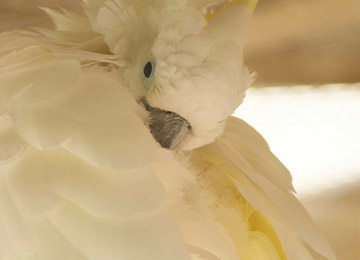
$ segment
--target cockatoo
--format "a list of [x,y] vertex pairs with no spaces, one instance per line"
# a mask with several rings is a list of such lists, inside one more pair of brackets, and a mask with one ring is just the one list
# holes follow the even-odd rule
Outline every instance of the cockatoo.
[[243,64],[242,51],[249,22],[256,0],[85,0],[86,17],[69,12],[45,9],[56,26],[55,30],[40,29],[2,33],[0,37],[0,233],[0,260],[259,260],[310,260],[315,252],[330,260],[336,259],[330,247],[315,228],[309,215],[296,198],[288,171],[271,152],[266,142],[254,129],[241,120],[229,116],[241,103],[254,77]]

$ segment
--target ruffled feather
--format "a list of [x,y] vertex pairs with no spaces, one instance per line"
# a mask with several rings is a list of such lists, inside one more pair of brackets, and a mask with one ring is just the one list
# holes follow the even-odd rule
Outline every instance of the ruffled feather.
[[[0,251],[3,259],[43,260],[70,259],[76,260],[121,259],[189,259],[189,253],[182,236],[173,220],[163,209],[166,197],[165,190],[148,166],[157,159],[157,145],[138,114],[138,105],[128,91],[120,82],[114,70],[123,64],[117,56],[93,51],[90,42],[103,48],[104,42],[95,32],[84,32],[90,28],[81,18],[69,13],[61,13],[48,10],[60,32],[41,30],[37,32],[17,32],[0,34],[0,41],[4,43],[0,48],[0,98],[1,102],[0,157],[0,191],[1,237],[2,245]],[[72,28],[77,22],[79,27]]]
[[[225,176],[229,177],[237,188],[239,193],[254,207],[265,214],[270,217],[278,232],[278,236],[281,240],[288,259],[308,259],[310,254],[302,244],[299,239],[306,242],[316,251],[331,260],[336,258],[333,252],[328,244],[316,229],[309,215],[293,194],[293,190],[290,178],[287,171],[271,153],[268,147],[263,140],[254,130],[239,119],[229,119],[227,128],[222,136],[214,143],[199,149],[195,154],[201,157],[203,160],[217,169]],[[264,239],[260,235],[249,248],[256,248],[258,244],[263,242],[267,244]],[[232,133],[233,129],[239,129],[239,136]],[[266,158],[260,162],[256,158]],[[305,258],[298,257],[300,255],[304,256]],[[297,249],[296,253],[292,251]],[[278,259],[269,257],[269,259]],[[293,258],[295,254],[297,257]]]

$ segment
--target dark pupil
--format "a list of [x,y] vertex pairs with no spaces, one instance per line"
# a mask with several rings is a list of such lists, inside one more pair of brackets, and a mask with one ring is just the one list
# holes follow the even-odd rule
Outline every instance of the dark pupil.
[[149,78],[151,76],[152,70],[152,64],[153,63],[149,62],[145,65],[144,70],[144,74],[146,78]]

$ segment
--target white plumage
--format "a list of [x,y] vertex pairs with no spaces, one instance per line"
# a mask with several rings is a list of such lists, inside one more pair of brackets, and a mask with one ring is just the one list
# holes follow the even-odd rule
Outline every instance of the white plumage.
[[[316,230],[308,214],[294,196],[289,173],[271,152],[263,138],[243,121],[228,116],[241,104],[245,91],[254,79],[243,64],[241,55],[250,14],[247,1],[234,1],[233,5],[227,1],[103,0],[86,0],[87,18],[65,11],[61,12],[45,9],[56,25],[56,30],[19,31],[0,34],[0,259],[5,260],[186,260],[256,260],[303,260],[312,259],[311,250],[316,251],[331,260],[336,259],[327,243]],[[167,128],[171,118],[173,128],[182,127],[181,133],[174,130],[174,136],[164,136],[158,133]],[[146,64],[151,71],[145,72]],[[167,145],[169,150],[160,147]]]

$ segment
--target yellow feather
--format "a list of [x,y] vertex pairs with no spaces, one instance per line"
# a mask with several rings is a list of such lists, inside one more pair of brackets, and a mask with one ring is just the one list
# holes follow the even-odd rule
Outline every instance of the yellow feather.
[[282,258],[280,258],[276,249],[271,241],[268,236],[267,237],[264,233],[257,231],[255,231],[250,233],[250,241],[249,250],[246,255],[241,259],[244,260],[279,260]]
[[212,14],[210,14],[205,16],[208,21],[209,21],[214,17],[217,15],[223,10],[231,6],[236,4],[240,4],[247,5],[249,8],[251,12],[251,14],[253,13],[257,4],[258,0],[228,0],[230,1],[219,10],[216,12]]
[[241,182],[242,181],[232,169],[230,161],[224,157],[201,148],[196,152],[202,160],[206,162],[207,166],[205,171],[202,176],[209,184],[219,199],[219,203],[214,210],[216,215],[217,221],[221,223],[231,238],[237,252],[242,260],[287,260],[279,239],[275,231],[271,220],[259,211],[254,208],[241,194],[235,184],[234,180]]
[[[214,181],[209,183],[211,188],[215,190],[217,195],[220,199],[222,207],[235,210],[239,221],[224,217],[224,213],[217,213],[219,221],[229,233],[238,252],[242,260],[262,259],[260,260],[312,259],[311,255],[308,250],[303,244],[307,244],[316,251],[329,259],[336,259],[330,247],[316,229],[309,215],[293,194],[291,179],[282,168],[275,156],[271,154],[270,149],[256,133],[254,129],[245,126],[241,120],[229,119],[227,128],[222,136],[218,138],[216,142],[198,149],[193,153],[201,159],[206,165],[206,170],[202,176],[208,175],[212,171],[216,172],[216,177],[211,176]],[[250,143],[257,144],[253,156],[247,156],[250,148],[245,142],[235,142],[240,139],[247,135]],[[263,158],[265,154],[269,155],[268,167],[258,167],[259,161],[250,159],[256,156]],[[244,127],[244,133],[239,132],[238,136],[229,134],[234,130],[236,125]],[[243,222],[248,225],[247,232],[236,228]],[[272,182],[268,179],[271,175],[283,181]],[[248,236],[248,242],[244,242],[244,235]],[[248,250],[244,254],[244,247]],[[227,195],[230,189],[232,194]],[[279,166],[274,168],[272,164]]]
[[285,253],[282,247],[281,242],[278,237],[275,231],[271,220],[265,215],[259,211],[254,211],[250,218],[249,219],[249,223],[252,230],[260,231],[260,232],[264,234],[271,240],[272,244],[275,248],[281,260],[285,260],[287,259],[285,255]]

